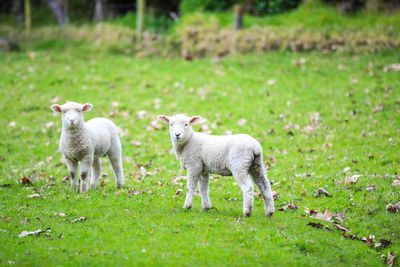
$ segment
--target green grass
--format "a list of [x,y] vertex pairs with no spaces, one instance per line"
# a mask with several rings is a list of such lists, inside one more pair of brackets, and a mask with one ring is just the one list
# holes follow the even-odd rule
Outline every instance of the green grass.
[[[70,49],[62,52],[38,51],[34,53],[0,54],[0,79],[0,184],[12,184],[12,187],[0,187],[0,230],[0,259],[0,265],[6,265],[10,261],[18,265],[155,265],[214,266],[218,265],[345,266],[353,265],[384,266],[381,255],[390,252],[399,257],[400,215],[386,212],[385,205],[399,201],[399,188],[391,184],[399,175],[400,72],[383,72],[384,67],[400,61],[399,50],[372,55],[275,54],[239,56],[216,62],[209,59],[190,61],[148,58],[137,59],[130,56],[101,53],[94,54]],[[242,216],[241,192],[231,176],[210,181],[210,198],[215,209],[201,213],[200,197],[196,197],[191,211],[182,210],[184,195],[172,197],[180,186],[173,184],[172,179],[184,173],[173,155],[167,129],[157,131],[145,129],[157,115],[176,113],[197,114],[207,119],[214,134],[222,134],[226,131],[251,134],[263,145],[265,161],[272,163],[271,156],[277,159],[268,172],[269,179],[276,181],[272,187],[280,195],[275,203],[277,208],[291,200],[300,207],[297,211],[276,212],[272,218],[264,218],[262,200],[256,196],[254,214],[249,219]],[[62,180],[68,173],[58,150],[61,118],[53,115],[49,107],[56,96],[61,104],[69,100],[92,103],[95,107],[85,115],[86,120],[100,116],[110,117],[110,110],[118,110],[111,119],[126,132],[122,137],[126,188],[116,191],[108,160],[103,160],[104,186],[85,195],[73,192]],[[308,222],[319,222],[305,216],[305,207],[322,211],[328,209],[334,213],[346,211],[347,216],[341,224],[351,229],[350,233],[360,237],[375,235],[376,242],[383,238],[394,242],[388,248],[374,249],[361,242],[343,238],[337,229],[331,232],[306,226]],[[363,175],[355,185],[344,185],[344,167],[351,167],[350,173]],[[21,231],[51,228],[49,235],[18,237]],[[312,133],[305,131],[313,112],[319,112],[318,128]],[[147,164],[152,159],[152,165],[146,170],[153,173],[143,178],[136,164]],[[312,197],[318,187],[324,187],[333,197]],[[291,129],[293,136],[283,127],[289,123],[298,124],[301,129]],[[26,176],[32,180],[32,185],[22,185],[19,181]],[[142,120],[136,114],[145,109],[150,115]],[[87,217],[86,221],[75,223],[67,222],[82,216]],[[37,191],[43,198],[26,198]],[[140,195],[129,195],[129,189],[139,190]],[[371,192],[365,190],[370,183],[377,187]],[[248,122],[241,126],[236,123],[244,117]],[[141,147],[132,146],[132,141],[141,141]],[[373,111],[378,104],[384,106],[381,111]],[[161,101],[158,110],[154,102],[158,97]],[[292,64],[302,58],[305,64]],[[119,102],[119,107],[113,107],[112,101]],[[57,212],[66,213],[65,217],[57,216]],[[54,181],[55,186],[42,187]],[[332,227],[331,223],[320,221],[325,225]]]

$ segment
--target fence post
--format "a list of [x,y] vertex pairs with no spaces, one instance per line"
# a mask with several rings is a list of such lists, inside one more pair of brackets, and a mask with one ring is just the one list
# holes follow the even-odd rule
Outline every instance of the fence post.
[[145,18],[145,0],[137,0],[137,9],[136,28],[136,36],[139,43],[142,39],[142,36],[144,28]]
[[233,55],[236,51],[236,47],[237,31],[243,28],[243,7],[240,5],[235,5],[234,8],[234,22],[232,36],[231,52]]
[[32,23],[31,18],[31,4],[30,0],[25,0],[24,3],[25,19],[25,27],[28,32],[29,30],[30,32]]

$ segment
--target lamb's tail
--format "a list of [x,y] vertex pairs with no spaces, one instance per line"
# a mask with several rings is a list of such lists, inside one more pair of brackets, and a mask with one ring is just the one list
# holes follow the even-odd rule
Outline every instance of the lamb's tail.
[[252,174],[256,174],[265,173],[263,161],[262,148],[260,147],[262,146],[258,147],[253,151],[254,157],[252,165],[250,168],[250,173]]

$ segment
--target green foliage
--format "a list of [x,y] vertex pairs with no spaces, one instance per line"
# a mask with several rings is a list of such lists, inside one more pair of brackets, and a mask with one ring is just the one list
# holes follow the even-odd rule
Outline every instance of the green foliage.
[[[71,47],[62,51],[46,51],[0,54],[0,120],[0,185],[11,183],[11,187],[0,186],[0,265],[4,266],[15,262],[15,266],[50,265],[66,265],[215,266],[359,266],[385,266],[381,255],[390,252],[399,258],[399,214],[387,213],[384,206],[400,201],[399,188],[392,185],[400,167],[398,121],[400,90],[399,73],[386,67],[397,62],[399,51],[370,55],[326,55],[319,53],[276,53],[231,57],[219,61],[206,59],[191,61],[177,59],[135,58],[130,55],[88,52],[80,47]],[[178,112],[201,115],[206,119],[213,134],[223,134],[227,131],[250,134],[260,141],[264,150],[264,159],[269,162],[268,177],[274,181],[272,188],[278,192],[277,208],[291,201],[300,207],[297,211],[277,211],[272,219],[264,218],[262,199],[256,196],[254,212],[250,219],[242,216],[241,192],[232,177],[215,177],[210,183],[210,198],[215,209],[201,213],[200,197],[196,196],[192,210],[183,210],[185,186],[173,183],[172,179],[185,174],[173,154],[167,127],[160,130],[146,130],[158,114],[173,114]],[[61,122],[60,116],[53,116],[49,106],[54,102],[63,103],[69,100],[94,103],[93,109],[85,115],[86,120],[96,117],[110,117],[121,129],[126,187],[118,192],[115,188],[114,179],[108,160],[103,159],[103,186],[87,194],[77,194],[62,180],[68,173],[58,150]],[[344,238],[341,231],[333,229],[332,223],[307,218],[305,208],[335,213],[345,212],[346,216],[340,224],[350,229],[350,233],[358,237],[375,236],[375,242],[382,238],[393,241],[388,248],[370,248],[362,242]],[[17,237],[21,232],[48,228],[52,231],[39,236]],[[333,197],[312,197],[320,186],[326,189]],[[333,232],[306,226],[311,221],[331,227]],[[356,184],[344,184],[346,175],[362,175]],[[139,166],[151,161],[152,165],[145,167],[148,174],[144,177]],[[20,184],[21,177],[30,177],[32,185]],[[68,222],[82,216],[87,217],[86,221],[75,223]],[[149,115],[142,119],[136,113],[143,110]],[[366,186],[375,185],[375,191],[367,191]],[[36,192],[42,198],[27,198]],[[243,126],[236,123],[243,118],[247,120]],[[138,190],[139,194],[129,194],[130,189]],[[183,193],[173,197],[178,189],[183,189]],[[345,174],[341,171],[347,167],[352,169]]]
[[255,0],[253,1],[254,9],[254,13],[258,15],[273,14],[281,13],[285,11],[293,9],[297,7],[298,7],[301,2],[301,0]]
[[205,10],[210,0],[183,0],[180,2],[179,9],[182,15],[183,14],[187,14],[192,12],[196,12],[203,11]]
[[[154,32],[163,32],[167,30],[173,23],[173,20],[167,16],[163,15],[158,15],[152,16],[148,14],[145,17],[145,29]],[[114,24],[121,25],[134,29],[136,28],[136,13],[132,12],[127,12],[124,16],[118,17],[114,19],[109,21],[110,23]]]

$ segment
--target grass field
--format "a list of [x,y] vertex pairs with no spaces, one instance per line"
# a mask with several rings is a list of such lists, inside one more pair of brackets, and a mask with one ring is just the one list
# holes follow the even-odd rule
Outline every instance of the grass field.
[[[0,265],[114,265],[236,266],[245,265],[347,266],[352,265],[383,266],[385,262],[381,255],[390,253],[396,257],[393,265],[398,265],[400,246],[400,214],[387,212],[384,206],[399,202],[400,187],[392,184],[399,177],[400,73],[389,66],[400,61],[399,51],[368,55],[335,55],[284,53],[230,57],[221,61],[207,59],[192,61],[157,59],[137,59],[127,55],[93,54],[75,50],[25,52],[0,55],[0,218]],[[172,152],[167,128],[156,130],[150,123],[160,114],[177,114],[202,115],[213,134],[250,133],[262,144],[269,177],[273,182],[272,189],[278,193],[276,208],[292,202],[299,207],[297,211],[277,211],[272,218],[264,218],[262,199],[256,196],[254,213],[249,219],[242,216],[241,192],[232,177],[215,177],[210,183],[210,198],[215,209],[201,213],[200,197],[195,197],[194,207],[188,211],[182,209],[185,190],[181,184],[172,182],[174,178],[185,175]],[[58,150],[61,121],[48,107],[55,102],[73,101],[93,103],[94,108],[85,115],[85,119],[101,116],[110,118],[121,128],[126,186],[123,190],[116,190],[109,163],[103,159],[103,186],[86,194],[75,193],[63,179],[68,173]],[[360,238],[375,235],[375,244],[381,239],[391,240],[392,244],[385,248],[370,248],[363,242],[346,238],[330,222],[311,218],[305,212],[306,208],[345,214],[340,224],[350,230],[347,234]],[[48,228],[52,231],[35,236],[17,237],[21,232]],[[329,231],[307,226],[309,222],[320,223],[333,229]],[[312,196],[320,187],[333,196]],[[345,184],[345,178],[361,175],[355,184]],[[70,222],[80,217],[88,219],[75,223]],[[25,176],[32,184],[20,183]],[[375,185],[374,191],[365,190],[370,185]],[[184,192],[174,196],[179,187]],[[27,198],[33,194],[40,194],[35,198]],[[348,166],[350,171],[342,172]]]

